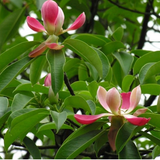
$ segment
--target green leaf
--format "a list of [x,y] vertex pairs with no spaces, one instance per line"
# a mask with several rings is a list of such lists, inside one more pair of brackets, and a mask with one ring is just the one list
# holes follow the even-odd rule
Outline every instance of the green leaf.
[[53,111],[51,111],[51,115],[53,120],[54,120],[56,126],[57,132],[58,134],[58,132],[66,120],[67,118],[67,113],[64,111],[60,113]]
[[88,89],[93,98],[96,98],[98,87],[98,83],[96,81],[92,81],[88,86]]
[[32,64],[31,63],[30,70],[30,80],[33,86],[35,84],[39,81],[42,71],[42,70],[46,62],[46,60],[44,56],[38,56]]
[[128,122],[124,124],[119,130],[116,137],[116,147],[117,153],[120,153],[129,141],[133,136],[134,134],[135,136],[135,133],[139,131],[142,127],[138,127],[134,125],[132,125],[132,124]]
[[6,112],[8,108],[9,103],[7,98],[5,97],[0,97],[0,117],[2,117]]
[[39,42],[35,42],[34,41],[30,42],[23,42],[19,44],[18,44],[15,46],[11,48],[10,48],[1,54],[0,55],[0,70],[4,69],[6,66],[14,60],[25,52],[29,50],[27,49],[29,49],[38,43]]
[[159,95],[160,93],[160,85],[158,84],[143,84],[142,86],[141,84],[141,89],[143,94],[148,94],[155,95]]
[[33,59],[31,60],[28,56],[26,57],[25,57],[22,59],[12,64],[5,69],[0,75],[0,92],[12,81],[15,77],[19,75],[19,73],[21,73],[33,60]]
[[113,36],[115,40],[120,41],[121,41],[122,37],[123,37],[124,31],[122,27],[119,27],[114,31],[112,36]]
[[127,75],[131,69],[132,64],[134,59],[133,56],[128,53],[122,52],[117,52],[112,55],[116,58],[120,65],[125,75]]
[[23,139],[28,132],[38,123],[47,116],[49,115],[49,111],[45,109],[21,109],[23,110],[19,110],[12,113],[9,118],[10,128],[5,135],[4,140],[5,146],[5,150],[9,149],[8,148],[17,138],[22,139]]
[[123,78],[122,85],[122,90],[126,92],[128,92],[130,90],[131,84],[134,82],[132,81],[136,78],[132,75],[127,75]]
[[26,136],[23,140],[23,142],[29,152],[33,158],[34,159],[41,159],[41,155],[39,150],[37,146],[36,146],[34,141],[27,137]]
[[102,49],[103,53],[105,53],[105,55],[106,55],[116,52],[118,49],[125,48],[123,43],[118,41],[112,41],[114,42],[110,42],[103,46]]
[[12,102],[11,107],[12,112],[17,110],[22,109],[34,98],[34,95],[30,93],[25,95],[23,94],[18,93],[18,94],[15,95]]
[[156,62],[160,61],[160,51],[156,51],[154,52],[150,52],[139,58],[135,63],[133,69],[133,73],[134,75],[137,74],[144,65],[151,62],[154,63],[152,62]]
[[93,49],[98,53],[98,54],[101,60],[102,64],[103,74],[102,78],[105,79],[108,74],[110,69],[110,65],[109,61],[107,57],[103,52],[96,48]]
[[72,82],[71,86],[74,91],[78,91],[87,90],[87,85],[85,81],[77,81],[73,83]]
[[107,38],[101,35],[87,34],[75,34],[71,36],[71,39],[78,39],[89,44],[90,45],[94,45],[100,47],[98,46],[102,46],[111,41]]
[[95,130],[96,131],[92,131],[75,138],[63,144],[62,145],[58,151],[55,157],[55,158],[60,159],[58,158],[63,159],[73,159],[77,157],[75,156],[77,156],[89,146],[98,138],[102,135],[104,131],[100,132]]
[[96,111],[96,107],[95,103],[91,100],[87,100],[87,102],[91,110],[91,114],[94,115]]
[[10,109],[9,111],[4,114],[2,114],[4,115],[0,117],[0,128],[6,123],[8,118],[11,113]]
[[4,22],[3,20],[0,26],[0,49],[1,49],[4,43],[8,40],[12,38],[17,32],[18,31],[21,20],[24,14],[25,8],[21,9],[19,9],[15,11],[4,19]]
[[19,8],[21,8],[23,3],[23,0],[18,0],[20,1],[14,0],[10,0],[13,4]]
[[16,89],[15,88],[14,93],[24,91],[30,91],[28,92],[32,91],[31,92],[41,93],[48,94],[49,90],[49,88],[41,85],[40,84],[36,84],[32,86],[32,84],[28,83],[26,84],[22,84],[18,85]]
[[152,159],[154,159],[158,156],[160,156],[160,146],[157,145],[153,150],[152,153]]
[[146,83],[145,82],[145,81],[154,75],[159,74],[160,72],[159,67],[160,69],[160,62],[156,62],[158,63],[148,63],[144,65],[141,69],[139,73],[139,78],[140,84]]
[[81,57],[85,60],[89,62],[89,63],[95,67],[98,72],[99,76],[102,77],[102,63],[96,51],[86,43],[80,40],[76,39],[67,39],[64,41],[64,45],[68,48],[70,49]]
[[[48,130],[57,129],[55,122],[52,122],[44,124],[43,125],[39,127],[38,132],[45,131],[43,130]],[[72,130],[74,129],[70,126],[66,124],[64,124],[59,128],[62,129],[68,129]]]
[[123,149],[118,155],[118,158],[121,159],[141,159],[141,157],[139,153],[137,148],[134,143],[130,140],[129,142],[128,140],[128,142]]
[[57,50],[59,51],[53,50],[49,50],[47,53],[47,60],[48,60],[51,72],[51,76],[52,88],[54,93],[57,94],[60,90],[62,88],[63,82],[64,77],[63,68],[65,61],[65,56],[62,50]]
[[89,112],[90,113],[91,113],[91,109],[87,102],[86,103],[85,99],[80,96],[76,95],[78,96],[72,96],[65,99],[64,104],[65,107],[71,107],[79,109],[81,108],[84,109],[84,110]]

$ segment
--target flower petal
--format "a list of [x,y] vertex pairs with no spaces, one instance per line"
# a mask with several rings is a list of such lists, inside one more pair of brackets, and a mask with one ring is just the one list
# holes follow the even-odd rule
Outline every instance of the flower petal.
[[43,32],[44,31],[45,32],[46,31],[42,24],[36,19],[32,17],[28,16],[27,17],[27,23],[30,28],[34,31],[39,32]]
[[130,98],[131,92],[127,92],[129,93],[121,93],[122,101],[121,109],[127,110],[128,108],[129,110],[130,104]]
[[107,114],[103,113],[105,114],[93,115],[83,115],[75,114],[74,116],[77,121],[82,124],[90,124],[94,122],[98,119],[102,117],[107,116]]
[[130,106],[127,112],[128,113],[130,113],[138,104],[140,100],[141,96],[141,90],[140,86],[138,86],[132,90],[130,97]]
[[46,44],[48,48],[55,50],[59,50],[63,48],[64,46],[65,45],[60,45],[57,43],[47,43],[46,41],[45,45]]
[[46,86],[51,86],[51,74],[50,73],[45,77],[44,84]]
[[58,14],[56,19],[55,22],[55,33],[53,34],[57,35],[61,34],[61,33],[63,29],[62,28],[64,21],[64,14],[61,8],[59,7],[58,6],[59,11],[58,9]]
[[109,107],[113,114],[118,114],[118,111],[121,104],[121,97],[117,89],[115,88],[110,88],[112,89],[108,90],[106,98],[106,101]]
[[103,108],[109,112],[111,112],[111,111],[109,107],[106,102],[107,92],[103,87],[99,86],[97,93],[97,96],[100,103],[103,107]]
[[81,27],[84,23],[86,19],[85,13],[83,13],[85,12],[81,13],[71,26],[67,29],[65,30],[67,31],[71,30],[75,30]]
[[38,47],[29,53],[29,57],[36,57],[43,53],[47,48],[48,47],[44,44],[46,43],[41,43]]
[[48,0],[44,2],[42,6],[41,12],[44,23],[45,28],[49,34],[53,34],[55,30],[55,22],[57,18],[58,14],[58,6],[56,2],[51,0]]
[[135,116],[139,116],[141,114],[145,113],[147,110],[147,108],[141,108],[143,109],[139,109],[135,111],[133,115]]
[[139,126],[142,126],[149,122],[149,121],[151,118],[135,117],[137,116],[129,115],[124,115],[124,116],[131,124]]

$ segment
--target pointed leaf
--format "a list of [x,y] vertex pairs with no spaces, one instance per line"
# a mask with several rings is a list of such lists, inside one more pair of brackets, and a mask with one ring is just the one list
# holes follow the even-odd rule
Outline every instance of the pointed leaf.
[[1,49],[4,43],[11,38],[16,34],[19,28],[20,23],[22,18],[24,14],[25,8],[21,9],[19,9],[15,11],[4,19],[4,22],[3,20],[0,26],[0,49]]
[[53,111],[51,111],[51,115],[53,120],[54,120],[56,126],[57,132],[58,132],[66,120],[67,118],[67,113],[64,111],[60,113]]
[[92,64],[96,69],[97,70],[100,77],[102,77],[102,63],[96,51],[86,43],[80,40],[76,39],[68,39],[64,41],[64,45],[68,48],[70,49],[81,57],[85,60]]
[[123,36],[124,31],[122,27],[119,27],[114,31],[112,36],[113,36],[115,40],[120,41],[121,41],[121,40]]
[[36,146],[34,141],[27,137],[25,137],[23,141],[24,144],[29,152],[33,158],[34,159],[41,159],[41,155],[39,150],[37,146]]
[[47,60],[48,60],[51,72],[51,79],[53,92],[56,94],[59,92],[62,87],[63,83],[63,76],[64,78],[63,68],[65,61],[65,57],[63,51],[61,50],[55,51],[57,50],[49,50],[47,53]]
[[5,69],[0,75],[0,92],[16,77],[20,73],[33,61],[33,59],[31,60],[28,56],[26,57],[25,57],[22,59],[12,64]]
[[9,103],[7,98],[5,97],[0,97],[0,117],[2,117],[6,112],[8,108]]

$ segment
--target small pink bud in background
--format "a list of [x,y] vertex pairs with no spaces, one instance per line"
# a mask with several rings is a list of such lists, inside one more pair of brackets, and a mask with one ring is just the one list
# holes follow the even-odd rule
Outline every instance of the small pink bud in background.
[[51,74],[49,73],[46,77],[44,81],[44,85],[47,86],[51,86]]

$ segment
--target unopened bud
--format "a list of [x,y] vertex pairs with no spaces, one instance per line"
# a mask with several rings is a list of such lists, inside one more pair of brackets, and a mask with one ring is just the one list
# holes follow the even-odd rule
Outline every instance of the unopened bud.
[[51,85],[49,88],[48,98],[51,104],[57,104],[58,102],[59,96],[58,92],[55,96],[55,93],[53,91]]

